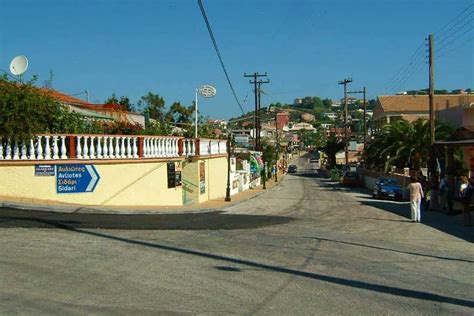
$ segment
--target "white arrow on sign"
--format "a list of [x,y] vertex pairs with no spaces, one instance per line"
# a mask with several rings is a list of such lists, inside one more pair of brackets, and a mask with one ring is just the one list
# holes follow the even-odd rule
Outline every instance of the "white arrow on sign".
[[85,192],[92,192],[92,190],[99,179],[98,175],[94,170],[94,169],[91,165],[87,165],[85,166],[89,173],[91,177],[91,180],[86,189]]

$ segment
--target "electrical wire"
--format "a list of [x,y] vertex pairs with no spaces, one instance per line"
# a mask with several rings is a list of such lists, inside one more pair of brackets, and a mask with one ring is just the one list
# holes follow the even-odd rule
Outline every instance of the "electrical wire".
[[[456,24],[449,28],[449,30],[456,25],[459,24],[459,21],[462,21],[461,19],[458,20],[459,16],[460,17],[467,11],[472,7],[474,6],[474,3],[469,4],[464,10],[457,15],[446,24],[435,32],[434,35],[441,35],[444,31],[445,33],[444,29],[452,23],[456,21],[458,21]],[[472,10],[467,16],[470,16],[473,12]]]
[[214,36],[202,2],[202,0],[198,0],[198,3],[207,28],[213,44],[215,50],[218,56],[220,63],[233,94],[234,98],[243,114],[245,113],[241,104],[237,96],[234,88],[231,81],[225,66],[219,49],[215,38]]
[[474,19],[470,19],[464,24],[460,27],[451,32],[443,38],[442,39],[438,41],[438,45],[440,45],[445,42],[449,39],[451,39],[453,35],[454,35],[459,32],[465,27],[469,25],[472,25],[472,23],[474,20]]

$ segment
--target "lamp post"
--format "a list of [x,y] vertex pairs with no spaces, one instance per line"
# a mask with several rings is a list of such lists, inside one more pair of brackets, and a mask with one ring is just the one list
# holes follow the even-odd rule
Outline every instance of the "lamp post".
[[216,95],[216,88],[210,85],[204,85],[199,88],[196,88],[195,93],[195,137],[197,140],[198,136],[198,94],[206,98],[210,98]]
[[227,132],[228,133],[227,138],[227,165],[228,163],[227,170],[227,180],[226,193],[225,200],[226,202],[230,202],[231,201],[230,192],[230,162],[231,154],[232,138],[232,134],[229,128]]

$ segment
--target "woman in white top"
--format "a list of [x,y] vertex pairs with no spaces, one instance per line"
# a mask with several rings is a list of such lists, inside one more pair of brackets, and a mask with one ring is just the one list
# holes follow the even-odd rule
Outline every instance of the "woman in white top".
[[413,222],[420,222],[421,220],[421,212],[420,208],[421,200],[424,196],[423,191],[421,184],[422,183],[419,183],[416,177],[412,176],[410,179],[411,183],[408,185],[408,189],[410,193],[410,200],[411,218]]

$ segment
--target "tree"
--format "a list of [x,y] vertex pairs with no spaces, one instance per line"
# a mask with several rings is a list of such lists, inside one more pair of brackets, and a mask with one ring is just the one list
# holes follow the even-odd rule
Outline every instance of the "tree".
[[[380,132],[376,134],[372,142],[369,143],[364,153],[366,164],[372,168],[388,170],[393,166],[404,167],[410,167],[411,169],[418,170],[427,163],[430,152],[430,125],[428,120],[423,119],[419,119],[412,123],[404,120],[397,121],[390,125],[385,125]],[[436,140],[446,140],[450,138],[452,134],[452,129],[445,123],[436,121]]]
[[144,109],[143,111],[149,115],[149,118],[156,120],[164,124],[164,114],[165,102],[163,98],[157,94],[153,94],[152,92],[148,92],[145,96],[142,96],[138,103],[139,107],[143,107]]
[[12,140],[18,142],[28,141],[34,135],[44,133],[85,133],[89,132],[88,127],[93,127],[92,124],[86,125],[84,119],[78,114],[70,111],[54,99],[46,92],[40,90],[34,86],[34,79],[24,84],[9,81],[6,77],[0,77],[0,137]]
[[121,110],[131,112],[135,112],[135,108],[133,104],[131,103],[129,98],[125,96],[121,96],[119,100],[114,92],[112,95],[112,96],[107,99],[106,100],[104,104],[108,104],[119,105],[121,106]]
[[336,165],[336,154],[345,148],[345,144],[344,140],[333,135],[326,140],[324,146],[318,147],[318,151],[319,150],[323,152],[327,155],[327,159],[328,169],[333,169]]
[[331,108],[332,104],[332,100],[327,98],[325,99],[323,99],[322,102],[324,107],[327,108]]
[[194,112],[194,106],[192,105],[187,107],[180,104],[182,103],[178,102],[174,102],[171,106],[165,117],[166,117],[166,121],[179,125],[190,124],[192,123],[192,116]]

